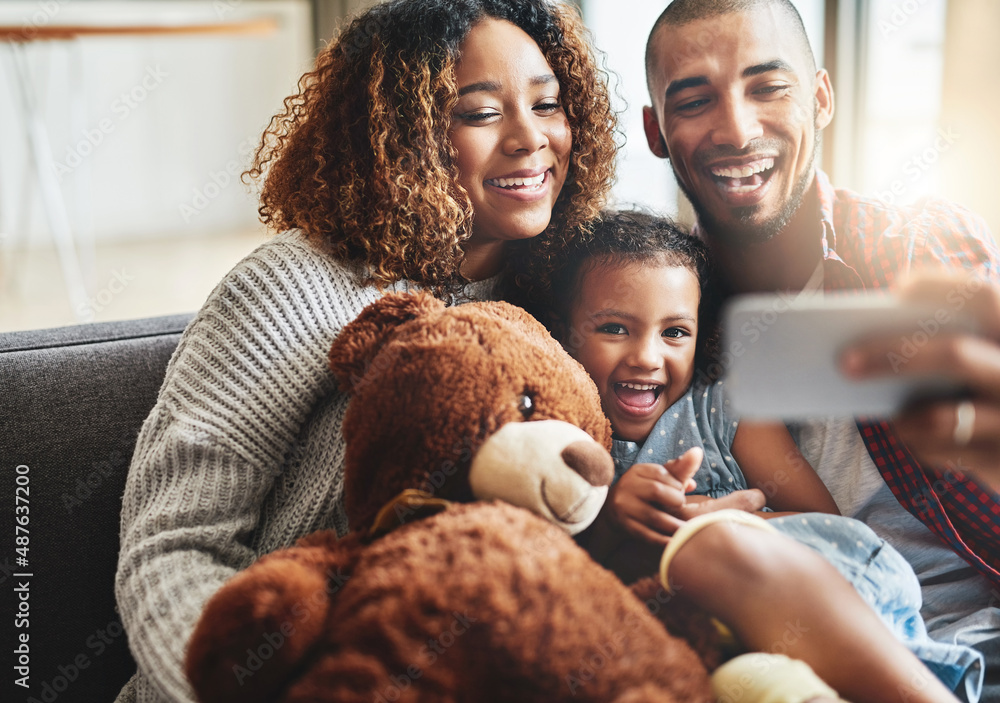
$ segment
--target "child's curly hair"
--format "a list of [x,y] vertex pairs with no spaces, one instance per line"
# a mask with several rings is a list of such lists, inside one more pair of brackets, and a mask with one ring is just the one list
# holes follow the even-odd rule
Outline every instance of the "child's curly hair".
[[461,285],[462,241],[470,236],[474,212],[468,195],[460,185],[455,152],[448,135],[458,94],[454,71],[460,44],[474,25],[487,16],[510,21],[534,39],[560,82],[563,106],[573,134],[570,169],[547,230],[531,247],[531,255],[545,257],[556,239],[560,244],[599,212],[613,179],[616,123],[603,71],[598,68],[577,10],[546,0],[394,0],[377,5],[353,20],[318,56],[315,68],[300,80],[299,93],[284,100],[284,111],[272,118],[246,176],[263,181],[259,211],[262,221],[274,229],[301,228],[312,242],[339,259],[355,265],[363,282],[385,285],[407,278],[441,293]]

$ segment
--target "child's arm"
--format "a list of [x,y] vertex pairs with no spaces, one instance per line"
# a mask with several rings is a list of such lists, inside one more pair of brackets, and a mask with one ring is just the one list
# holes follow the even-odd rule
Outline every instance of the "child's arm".
[[613,523],[633,536],[650,543],[665,544],[683,522],[705,512],[730,508],[739,510],[754,511],[764,506],[765,499],[761,492],[754,490],[736,491],[720,498],[713,499],[684,494],[695,487],[693,477],[703,462],[704,452],[700,447],[693,447],[676,459],[669,460],[662,465],[641,463],[633,465],[612,488],[607,501],[606,510]]
[[741,490],[719,498],[694,501],[685,491],[692,489],[694,484],[691,478],[701,465],[703,458],[703,449],[695,447],[665,464],[634,464],[612,488],[607,500],[594,524],[577,537],[578,542],[597,561],[617,574],[624,582],[629,583],[649,574],[649,566],[658,562],[664,546],[685,521],[705,512],[727,508],[752,512],[759,510],[766,504],[763,493],[757,489]]
[[[741,421],[736,431],[731,447],[733,456],[740,467],[750,487],[761,489],[767,498],[767,506],[776,511],[840,513],[830,493],[814,470],[799,451],[784,424]],[[761,516],[774,517],[772,512]]]

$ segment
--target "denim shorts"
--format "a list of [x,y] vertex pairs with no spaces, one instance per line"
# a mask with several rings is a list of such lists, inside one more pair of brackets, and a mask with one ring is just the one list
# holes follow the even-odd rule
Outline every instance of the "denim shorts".
[[769,524],[780,532],[820,553],[848,580],[903,643],[947,686],[961,698],[971,703],[979,701],[983,685],[984,665],[982,654],[967,646],[937,642],[930,638],[920,612],[922,601],[920,585],[909,563],[891,546],[860,521],[844,517],[820,513],[805,513],[768,520]]

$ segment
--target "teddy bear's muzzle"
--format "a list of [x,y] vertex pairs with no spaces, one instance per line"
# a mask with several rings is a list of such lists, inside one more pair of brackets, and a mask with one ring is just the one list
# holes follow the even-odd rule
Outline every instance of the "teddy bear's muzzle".
[[613,463],[608,452],[583,430],[566,422],[554,420],[508,423],[490,437],[473,459],[469,475],[470,486],[475,497],[482,500],[500,500],[531,511],[574,535],[586,529],[596,517],[606,498],[613,473]]

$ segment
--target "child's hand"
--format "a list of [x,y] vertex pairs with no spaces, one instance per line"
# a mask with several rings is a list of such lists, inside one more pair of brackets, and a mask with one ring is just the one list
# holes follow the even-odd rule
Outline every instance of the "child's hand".
[[702,448],[694,447],[681,456],[662,465],[654,464],[634,464],[622,477],[612,489],[609,501],[611,513],[616,522],[631,534],[645,541],[665,545],[670,537],[683,523],[682,510],[686,503],[685,493],[694,488],[693,475],[701,465],[703,457]]
[[752,512],[763,508],[766,501],[764,494],[758,489],[740,490],[716,499],[699,496],[685,496],[686,492],[695,489],[694,473],[700,468],[704,455],[701,447],[694,447],[677,458],[662,464],[634,464],[612,489],[608,502],[612,518],[630,534],[647,542],[664,545],[669,542],[669,538],[685,521],[703,513],[724,509],[737,509]]
[[[757,489],[745,489],[732,492],[719,498],[711,498],[700,495],[686,496],[684,503],[671,512],[673,516],[682,520],[689,520],[703,513],[726,509],[735,509],[749,512],[760,511],[766,505],[766,498],[763,492]],[[697,487],[692,475],[700,468],[704,458],[703,450],[698,447],[693,447],[676,459],[664,463],[664,467],[676,480],[685,482],[685,493]]]
[[[701,514],[726,509],[732,509],[753,512],[762,510],[766,503],[766,497],[761,490],[754,488],[735,491],[719,498],[711,498],[703,495],[687,496],[686,504],[681,510],[681,516],[685,519],[691,519]],[[761,516],[779,515],[775,513],[768,513]]]
[[700,447],[693,447],[676,458],[666,462],[662,465],[672,477],[683,484],[685,493],[695,489],[697,484],[693,477],[704,461],[704,450]]

